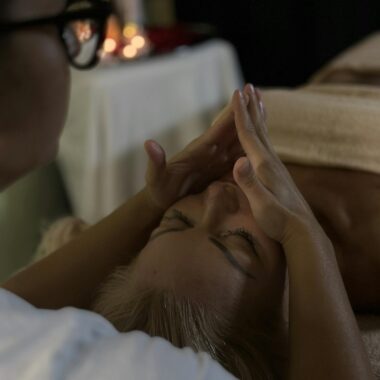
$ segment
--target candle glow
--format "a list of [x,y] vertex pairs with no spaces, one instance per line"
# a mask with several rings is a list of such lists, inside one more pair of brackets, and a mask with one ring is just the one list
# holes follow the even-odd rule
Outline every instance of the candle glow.
[[126,25],[123,30],[123,34],[125,38],[130,39],[134,37],[137,33],[138,31],[138,27],[137,25],[133,23],[130,23]]
[[135,57],[137,54],[137,49],[132,45],[126,45],[123,50],[123,54],[125,57],[130,59]]
[[131,44],[138,49],[140,49],[144,47],[146,43],[145,38],[139,35],[136,36],[131,39]]
[[116,41],[112,38],[106,38],[104,42],[103,49],[106,53],[112,53],[116,50],[117,46],[117,45]]

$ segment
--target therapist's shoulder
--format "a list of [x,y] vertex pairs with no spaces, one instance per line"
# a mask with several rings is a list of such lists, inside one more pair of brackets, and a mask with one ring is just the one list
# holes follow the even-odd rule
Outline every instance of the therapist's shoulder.
[[190,348],[179,349],[173,346],[167,341],[158,337],[151,337],[140,331],[132,332],[102,339],[86,351],[82,361],[73,374],[72,380],[87,379],[104,379],[108,377],[117,380],[127,378],[131,380],[141,380],[145,379],[154,380],[191,380],[195,379],[204,380],[229,380],[234,378],[206,353],[196,353]]
[[149,336],[142,332],[133,332],[122,334],[116,331],[110,323],[97,313],[71,308],[66,308],[56,311],[38,309],[6,290],[0,289],[0,373],[8,379],[24,379],[33,370],[39,380],[61,378],[73,380],[98,379],[161,380],[189,379],[226,380],[234,378],[206,353],[195,353],[190,348],[178,349],[162,338]]

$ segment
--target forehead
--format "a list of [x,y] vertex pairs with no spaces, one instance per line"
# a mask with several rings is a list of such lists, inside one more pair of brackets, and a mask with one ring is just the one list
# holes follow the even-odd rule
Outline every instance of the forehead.
[[67,4],[67,0],[1,0],[3,3],[1,8],[4,8],[4,12],[2,16],[8,20],[15,21],[35,18],[49,16],[54,15],[64,10]]

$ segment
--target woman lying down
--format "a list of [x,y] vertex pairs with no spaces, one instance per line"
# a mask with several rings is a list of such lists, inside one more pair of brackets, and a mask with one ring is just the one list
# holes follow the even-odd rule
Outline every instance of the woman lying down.
[[[41,297],[36,289],[24,290],[26,272],[46,268],[49,258],[60,255],[64,261],[62,250],[44,259],[9,280],[5,287],[43,307],[56,308],[68,303],[89,308],[104,316],[121,332],[140,330],[152,336],[163,337],[177,347],[190,347],[197,351],[205,351],[239,379],[374,379],[353,311],[377,311],[380,305],[379,258],[380,237],[376,230],[380,214],[380,176],[366,172],[290,164],[285,167],[277,156],[268,135],[261,95],[251,86],[246,86],[243,93],[236,91],[231,104],[205,134],[193,142],[179,155],[166,164],[164,150],[153,141],[146,142],[145,148],[150,158],[145,191],[164,212],[160,222],[152,224],[138,254],[114,261],[112,273],[101,285],[85,292],[67,284],[66,295],[49,301],[48,292]],[[71,251],[77,249],[87,230],[71,242]],[[263,96],[270,104],[276,104],[277,92],[271,97],[269,93]],[[49,233],[41,249],[48,250]],[[145,216],[135,213],[136,223]],[[270,109],[268,115],[268,124],[275,110]],[[83,281],[89,283],[84,271]],[[67,295],[76,291],[76,297]],[[58,268],[53,274],[60,276]]]

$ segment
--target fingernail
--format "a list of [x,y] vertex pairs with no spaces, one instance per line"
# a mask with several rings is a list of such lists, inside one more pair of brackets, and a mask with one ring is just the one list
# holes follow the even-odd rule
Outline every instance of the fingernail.
[[162,153],[162,150],[160,146],[157,142],[153,141],[151,141],[151,145],[154,151],[158,153]]
[[264,117],[265,115],[265,107],[263,102],[261,101],[259,101],[259,105],[260,111],[261,112]]
[[260,88],[255,88],[256,97],[257,95],[258,99],[262,100],[260,99],[262,99],[261,92],[259,89]]
[[249,83],[248,86],[249,89],[252,94],[255,94],[255,86],[254,88],[253,84]]
[[239,164],[238,170],[238,174],[243,177],[248,175],[251,171],[251,166],[249,161],[246,157],[244,161],[244,162]]

